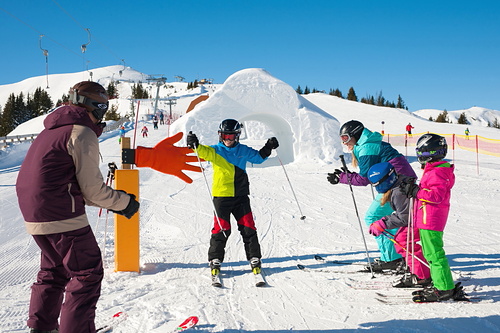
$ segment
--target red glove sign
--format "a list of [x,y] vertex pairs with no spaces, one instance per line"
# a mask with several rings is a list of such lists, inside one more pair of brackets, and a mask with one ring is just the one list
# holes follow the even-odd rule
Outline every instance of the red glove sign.
[[185,174],[182,170],[201,172],[201,168],[186,163],[191,162],[196,162],[198,161],[196,156],[187,156],[187,154],[193,153],[193,150],[187,147],[179,147],[172,145],[183,138],[183,133],[179,132],[173,136],[167,138],[161,141],[152,148],[149,148],[138,146],[135,153],[135,163],[137,167],[149,167],[160,172],[176,176],[188,183],[192,183],[192,179]]

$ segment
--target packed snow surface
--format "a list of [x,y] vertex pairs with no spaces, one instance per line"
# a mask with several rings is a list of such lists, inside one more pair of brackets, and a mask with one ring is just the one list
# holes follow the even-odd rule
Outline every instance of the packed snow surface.
[[[409,300],[410,290],[394,290],[382,284],[392,282],[394,276],[359,273],[360,265],[339,266],[322,264],[312,258],[316,253],[330,260],[367,261],[361,233],[365,234],[370,257],[377,258],[377,245],[364,226],[363,215],[371,201],[372,193],[369,187],[351,189],[346,185],[331,185],[326,179],[326,174],[341,166],[337,156],[343,153],[337,138],[338,125],[350,119],[359,119],[369,128],[380,131],[381,121],[385,121],[386,130],[401,133],[409,121],[417,127],[414,132],[463,133],[463,125],[433,123],[405,111],[364,105],[323,94],[314,94],[305,98],[293,94],[293,89],[259,69],[237,73],[206,101],[171,126],[162,125],[155,131],[149,121],[140,120],[138,128],[146,124],[150,129],[148,138],[137,137],[137,145],[152,147],[170,133],[193,130],[204,144],[216,144],[217,126],[225,118],[245,119],[246,133],[241,142],[259,149],[270,136],[276,136],[283,144],[262,166],[248,166],[251,190],[250,198],[263,253],[263,269],[268,286],[257,289],[244,254],[241,238],[235,228],[229,238],[222,276],[223,288],[211,287],[207,257],[213,209],[206,182],[211,182],[213,168],[203,161],[204,174],[189,172],[195,182],[187,184],[176,178],[146,168],[140,169],[140,232],[141,272],[115,272],[113,260],[114,244],[114,221],[111,213],[98,217],[98,208],[88,208],[87,212],[103,254],[106,268],[96,322],[98,327],[116,312],[125,311],[129,317],[113,329],[115,333],[158,332],[173,332],[178,324],[191,315],[199,316],[198,332],[352,332],[368,329],[379,332],[500,332],[500,232],[498,226],[498,206],[500,183],[500,158],[480,154],[478,168],[475,154],[459,150],[455,152],[456,183],[452,191],[451,210],[444,236],[445,247],[456,281],[460,280],[469,294],[480,299],[479,303],[456,303],[414,304]],[[25,230],[17,202],[15,183],[19,168],[30,144],[17,144],[0,154],[0,301],[0,332],[25,332],[31,285],[35,280],[39,263],[39,249]],[[120,163],[120,149],[117,130],[101,138],[102,172],[106,176],[108,162]],[[500,133],[497,129],[473,127],[487,138],[500,139]],[[421,171],[412,149],[408,149],[408,159],[419,176]],[[377,300],[377,291],[394,296],[390,305]],[[368,290],[353,288],[365,284],[377,284],[382,289]],[[29,133],[40,132],[39,126],[23,130]],[[361,232],[354,204],[358,209],[363,227]],[[297,264],[305,265],[313,271],[299,271]],[[253,78],[252,86],[244,86]],[[126,135],[134,136],[131,128]],[[404,147],[395,147],[406,153]]]

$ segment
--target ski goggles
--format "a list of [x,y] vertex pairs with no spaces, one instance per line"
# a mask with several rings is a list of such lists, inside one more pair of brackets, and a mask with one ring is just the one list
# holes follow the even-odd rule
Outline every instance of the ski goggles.
[[238,134],[232,133],[221,133],[220,135],[222,140],[229,140],[234,141],[236,139],[237,135]]
[[340,136],[342,143],[347,143],[349,140],[350,142],[351,136],[347,134],[342,134],[344,135],[340,135]]

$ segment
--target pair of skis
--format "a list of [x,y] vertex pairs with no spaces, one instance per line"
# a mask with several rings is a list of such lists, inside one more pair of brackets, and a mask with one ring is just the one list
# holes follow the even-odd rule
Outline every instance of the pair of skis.
[[[367,290],[378,290],[376,293],[376,300],[385,304],[395,304],[406,303],[410,301],[417,303],[431,303],[421,295],[422,287],[410,288],[403,288],[401,289],[409,290],[413,289],[415,290],[412,294],[406,295],[393,295],[390,293],[385,293],[384,290],[393,289],[393,286],[391,282],[383,281],[358,281],[350,279],[352,281],[345,283],[350,287],[354,289]],[[455,287],[457,290],[453,300],[449,302],[478,302],[482,299],[478,297],[471,297],[466,294],[463,289],[459,281]],[[318,255],[314,255],[314,259],[322,263],[337,265],[364,265],[364,263],[333,260],[327,260]],[[334,273],[357,273],[361,271],[336,271],[328,269],[313,269],[305,267],[304,265],[298,264],[297,267],[304,271]],[[387,272],[383,272],[383,274],[392,273],[391,271]]]
[[[262,272],[260,268],[255,268],[251,271],[254,277],[255,286],[258,287],[263,287],[267,284],[262,274]],[[219,288],[222,288],[222,281],[220,271],[220,269],[216,269],[216,273],[213,269],[211,273],[212,286]]]
[[[118,325],[122,322],[126,320],[127,314],[123,312],[117,312],[110,318],[108,322],[96,330],[97,333],[105,333],[110,332]],[[197,316],[190,316],[181,323],[177,327],[174,332],[182,332],[187,330],[193,327],[198,323],[199,319]]]
[[[301,264],[297,264],[297,268],[303,271],[310,272],[334,273],[350,274],[365,273],[369,273],[370,271],[365,269],[353,271],[343,270],[338,270],[318,268],[310,268],[305,266]],[[366,266],[366,263],[360,262],[356,262],[336,260],[327,260],[322,257],[318,255],[314,255],[314,259],[321,263],[325,264],[334,265],[347,265],[362,266]]]

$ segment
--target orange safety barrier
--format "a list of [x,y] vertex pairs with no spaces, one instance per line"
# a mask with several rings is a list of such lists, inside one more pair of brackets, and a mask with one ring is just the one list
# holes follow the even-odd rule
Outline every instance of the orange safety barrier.
[[[476,162],[477,172],[479,175],[479,154],[483,154],[500,157],[500,140],[487,138],[476,135],[468,135],[446,134],[434,133],[446,137],[448,148],[448,152],[452,152],[451,160],[455,161],[455,149],[461,149],[477,153],[476,154]],[[406,134],[384,134],[383,140],[394,146],[405,146],[406,151],[404,155],[408,156],[408,147],[416,147],[416,143],[421,135],[429,133],[428,131],[423,133],[413,134],[412,135]],[[412,155],[416,155],[413,148],[410,151]]]
[[[445,137],[447,141],[449,150],[461,149],[482,154],[500,157],[500,140],[487,138],[476,135],[468,135],[446,134],[434,133]],[[412,134],[411,136],[407,134],[384,134],[383,140],[390,143],[394,146],[416,146],[416,143],[421,135],[429,133],[424,131],[424,133]]]

